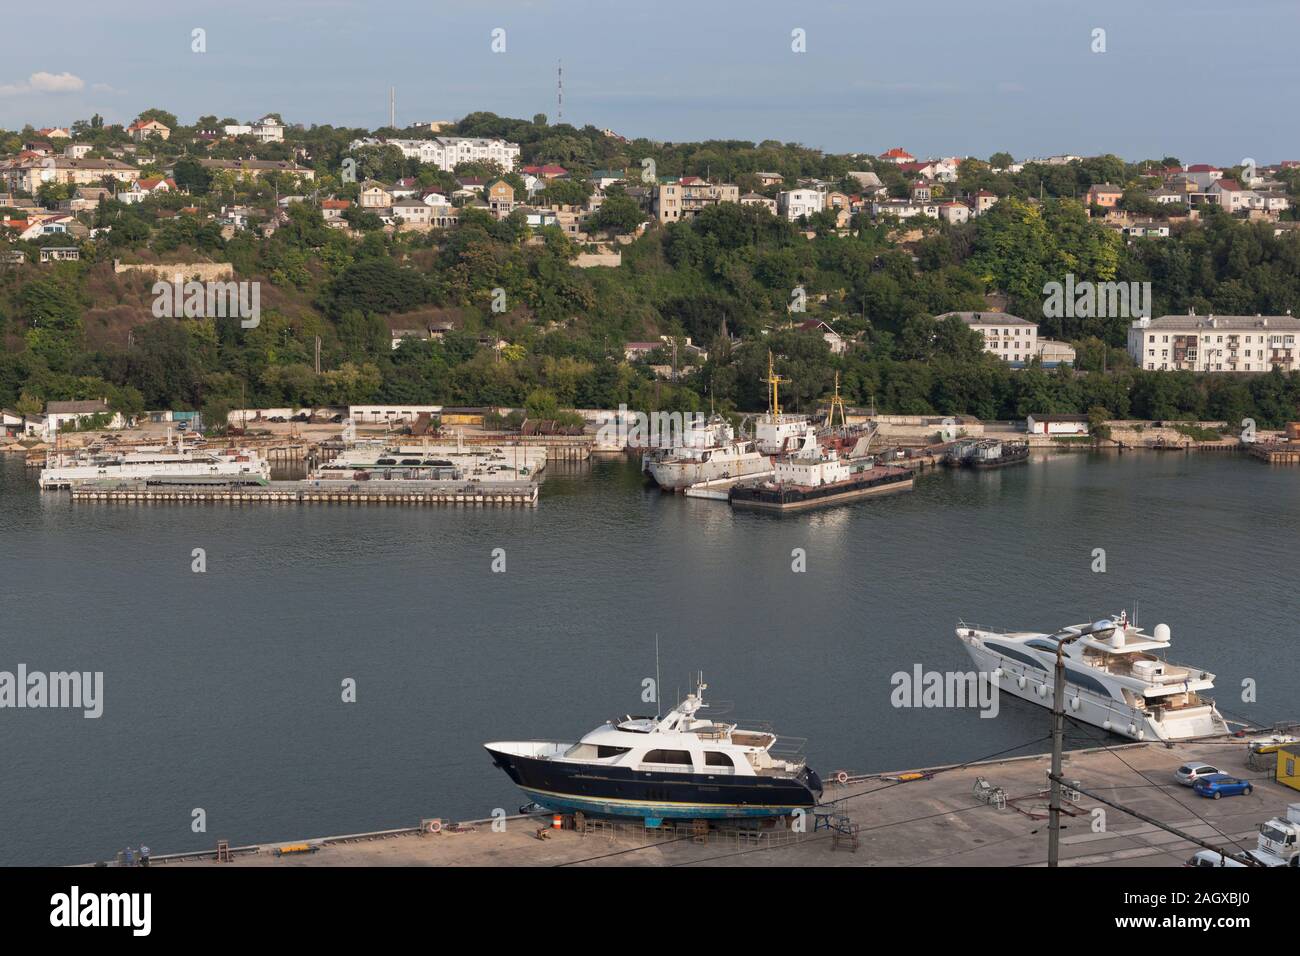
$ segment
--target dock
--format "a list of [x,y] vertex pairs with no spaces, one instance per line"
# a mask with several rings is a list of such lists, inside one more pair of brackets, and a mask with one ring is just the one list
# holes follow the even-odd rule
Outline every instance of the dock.
[[536,482],[503,481],[487,483],[455,481],[348,482],[344,481],[273,481],[257,485],[235,485],[228,483],[180,484],[134,481],[82,484],[71,490],[73,502],[165,503],[194,504],[337,504],[412,506],[456,506],[537,507],[540,485]]
[[1300,441],[1290,441],[1288,442],[1261,442],[1251,443],[1247,445],[1248,454],[1255,458],[1270,464],[1278,464],[1293,465],[1300,464]]
[[[648,829],[639,821],[612,822],[564,818],[565,828],[554,829],[551,814],[520,815],[465,821],[425,819],[408,827],[314,839],[236,846],[228,843],[220,864],[213,849],[151,857],[154,866],[648,866],[1045,866],[1047,853],[1047,775],[1051,758],[1045,754],[889,773],[845,774],[839,784],[835,768],[819,768],[827,782],[822,805],[806,816],[800,829],[779,823],[759,831],[679,823],[676,827]],[[1068,751],[1063,776],[1089,791],[1198,837],[1239,851],[1256,846],[1257,826],[1295,802],[1296,792],[1274,781],[1271,773],[1247,768],[1245,744],[1225,738],[1176,744],[1128,743]],[[1061,866],[1180,867],[1199,847],[1182,838],[1066,788],[1061,845]],[[1171,778],[1177,766],[1192,760],[1209,762],[1253,782],[1254,793],[1221,800],[1204,799]]]

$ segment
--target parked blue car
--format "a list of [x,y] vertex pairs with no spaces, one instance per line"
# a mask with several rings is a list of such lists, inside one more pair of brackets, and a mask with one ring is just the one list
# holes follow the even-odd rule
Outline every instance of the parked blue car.
[[1243,795],[1249,795],[1254,790],[1250,782],[1220,773],[1199,777],[1193,784],[1194,791],[1205,798],[1219,799],[1224,796]]

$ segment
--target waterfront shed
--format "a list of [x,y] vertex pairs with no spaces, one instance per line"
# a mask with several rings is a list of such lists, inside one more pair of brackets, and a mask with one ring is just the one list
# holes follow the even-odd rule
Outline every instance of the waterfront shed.
[[1087,435],[1089,430],[1087,415],[1069,414],[1030,414],[1026,420],[1026,429],[1029,434],[1056,436]]

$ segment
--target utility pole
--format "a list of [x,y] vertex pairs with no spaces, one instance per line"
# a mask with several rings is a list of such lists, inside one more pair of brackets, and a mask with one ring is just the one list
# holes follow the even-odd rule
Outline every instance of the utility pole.
[[1048,866],[1053,868],[1059,865],[1059,856],[1061,800],[1061,775],[1063,755],[1064,697],[1065,672],[1063,655],[1064,639],[1058,644],[1055,664],[1054,697],[1052,712],[1052,751],[1050,781]]
[[1063,746],[1065,679],[1064,650],[1067,645],[1085,637],[1127,626],[1126,622],[1103,620],[1077,627],[1068,628],[1051,636],[1057,643],[1054,683],[1054,697],[1052,711],[1052,749],[1050,778],[1048,867],[1053,869],[1059,865],[1060,824],[1061,804],[1061,774],[1063,758]]

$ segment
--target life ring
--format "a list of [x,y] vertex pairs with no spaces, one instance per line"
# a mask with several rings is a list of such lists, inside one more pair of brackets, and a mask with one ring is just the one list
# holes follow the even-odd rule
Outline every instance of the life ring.
[[434,833],[439,833],[442,831],[443,825],[441,820],[432,820],[427,823],[427,832]]
[[846,771],[842,770],[836,772],[835,777],[836,782],[841,785],[847,784],[849,777]]

